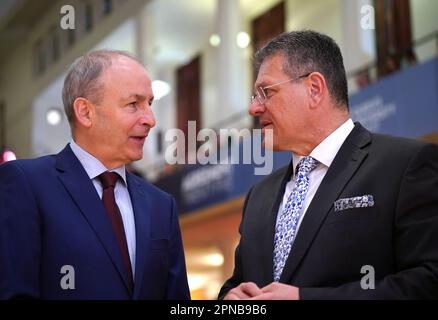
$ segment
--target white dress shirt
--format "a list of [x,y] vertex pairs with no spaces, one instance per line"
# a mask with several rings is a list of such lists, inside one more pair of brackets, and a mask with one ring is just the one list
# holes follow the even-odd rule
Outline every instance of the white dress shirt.
[[[354,127],[354,123],[350,118],[321,142],[309,155],[320,162],[314,170],[309,173],[309,188],[303,204],[302,211],[297,227],[296,232],[298,232],[300,226],[303,218],[313,198],[330,166],[339,150],[349,134],[350,134]],[[304,156],[300,156],[293,154],[293,160],[294,170],[290,181],[286,185],[285,191],[282,202],[280,203],[277,218],[277,224],[279,219],[279,218],[283,211],[289,196],[293,190],[295,179],[296,167],[299,162]]]
[[82,165],[92,182],[100,198],[102,199],[103,188],[98,176],[105,171],[117,172],[121,178],[117,180],[114,191],[116,202],[121,214],[123,222],[126,238],[132,269],[133,277],[135,274],[136,242],[135,222],[132,204],[127,186],[125,165],[111,170],[109,170],[96,158],[82,148],[72,140],[70,144],[71,149]]

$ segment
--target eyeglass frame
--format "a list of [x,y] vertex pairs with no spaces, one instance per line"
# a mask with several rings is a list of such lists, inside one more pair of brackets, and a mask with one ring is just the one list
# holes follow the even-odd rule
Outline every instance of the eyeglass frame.
[[[253,103],[256,98],[257,98],[257,100],[260,105],[264,105],[268,99],[267,95],[265,91],[267,89],[286,83],[298,80],[304,78],[305,78],[312,74],[312,72],[309,72],[309,73],[293,78],[286,80],[273,84],[263,87],[259,86],[258,88],[257,86],[257,93],[251,96],[250,101],[251,105]],[[259,93],[261,92],[263,94],[262,98]],[[263,101],[260,99],[263,98]]]

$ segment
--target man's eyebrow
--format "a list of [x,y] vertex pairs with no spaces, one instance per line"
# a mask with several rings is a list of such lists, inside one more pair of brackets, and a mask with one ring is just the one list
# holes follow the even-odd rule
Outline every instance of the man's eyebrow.
[[131,94],[125,98],[122,98],[122,101],[128,101],[132,99],[135,99],[137,101],[143,101],[147,100],[149,104],[153,104],[152,103],[154,100],[154,96],[152,95],[149,99],[145,96],[140,94]]
[[131,94],[125,99],[130,99],[135,98],[137,100],[146,100],[146,97],[142,95],[138,94]]
[[135,101],[148,101],[150,104],[152,100],[153,102],[154,97],[153,96],[149,97],[149,98],[143,95],[139,94],[134,94],[134,93],[122,98],[121,97],[121,101],[129,101],[135,99]]

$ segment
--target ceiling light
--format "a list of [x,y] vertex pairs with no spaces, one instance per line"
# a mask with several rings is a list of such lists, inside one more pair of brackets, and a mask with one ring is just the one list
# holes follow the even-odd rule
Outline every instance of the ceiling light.
[[244,48],[248,47],[248,46],[250,42],[250,36],[245,32],[239,32],[237,35],[237,44],[240,48],[244,49]]
[[221,39],[219,35],[217,34],[212,34],[209,39],[210,44],[214,47],[218,47],[220,45],[221,41]]
[[152,88],[154,95],[154,100],[159,100],[170,93],[171,89],[169,84],[166,82],[159,80],[154,80],[152,83]]
[[62,118],[62,114],[60,110],[56,108],[52,108],[48,110],[46,114],[46,120],[49,125],[55,126],[59,124],[61,122]]

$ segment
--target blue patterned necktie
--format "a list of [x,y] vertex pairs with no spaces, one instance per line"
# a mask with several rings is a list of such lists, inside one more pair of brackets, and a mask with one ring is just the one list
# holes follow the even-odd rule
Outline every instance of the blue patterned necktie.
[[297,172],[295,176],[295,184],[293,190],[289,196],[283,211],[276,225],[274,244],[273,264],[274,268],[274,281],[278,282],[282,273],[284,267],[295,238],[297,227],[302,211],[302,207],[309,188],[309,174],[320,163],[309,155],[300,160],[297,166]]

